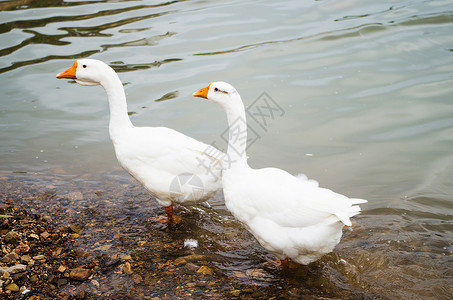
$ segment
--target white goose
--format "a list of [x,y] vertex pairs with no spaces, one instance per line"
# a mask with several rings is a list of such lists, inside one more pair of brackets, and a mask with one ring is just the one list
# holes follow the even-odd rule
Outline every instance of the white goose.
[[283,170],[275,168],[253,169],[248,166],[246,152],[247,128],[245,111],[241,97],[233,86],[224,82],[214,82],[206,87],[194,93],[193,96],[207,99],[220,105],[226,112],[230,130],[227,154],[230,163],[224,163],[224,167],[222,180],[226,206],[237,219],[242,222],[257,239],[262,246],[282,260],[282,264],[287,264],[290,259],[301,264],[309,264],[332,250],[339,243],[344,225],[351,226],[350,218],[360,212],[360,207],[353,204],[366,203],[364,199],[352,199],[324,188],[320,188],[316,181],[309,180],[304,176],[294,176]]
[[213,157],[223,154],[214,148],[169,128],[161,127],[135,127],[131,122],[128,115],[126,99],[123,86],[116,72],[109,66],[101,61],[92,59],[81,59],[74,62],[72,67],[56,75],[57,78],[64,78],[73,79],[79,84],[88,86],[101,85],[107,93],[110,110],[109,134],[115,150],[116,156],[121,166],[147,189],[166,210],[168,216],[158,219],[163,222],[175,222],[179,220],[173,214],[173,203],[186,204],[193,204],[205,201],[221,188],[221,168],[215,168],[217,160]]

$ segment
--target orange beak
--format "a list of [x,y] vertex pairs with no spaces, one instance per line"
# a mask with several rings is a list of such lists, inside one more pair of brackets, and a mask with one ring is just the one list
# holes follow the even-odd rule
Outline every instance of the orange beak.
[[76,79],[77,61],[75,61],[71,68],[68,69],[56,75],[56,78],[61,79],[61,78]]
[[207,85],[209,86],[203,88],[192,94],[192,96],[207,99],[208,91],[209,93],[209,88],[211,84]]

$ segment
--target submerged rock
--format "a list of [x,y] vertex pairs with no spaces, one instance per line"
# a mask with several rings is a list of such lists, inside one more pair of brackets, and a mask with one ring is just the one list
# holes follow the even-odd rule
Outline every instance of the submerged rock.
[[74,280],[81,281],[87,280],[92,274],[92,271],[89,269],[87,269],[79,267],[79,268],[72,269],[69,275],[70,278]]

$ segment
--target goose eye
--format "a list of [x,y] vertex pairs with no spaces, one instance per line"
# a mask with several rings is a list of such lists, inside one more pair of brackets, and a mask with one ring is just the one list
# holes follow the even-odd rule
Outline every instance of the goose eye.
[[81,66],[84,68],[85,68],[88,66],[86,65]]
[[220,90],[217,88],[214,89],[215,93],[216,92]]

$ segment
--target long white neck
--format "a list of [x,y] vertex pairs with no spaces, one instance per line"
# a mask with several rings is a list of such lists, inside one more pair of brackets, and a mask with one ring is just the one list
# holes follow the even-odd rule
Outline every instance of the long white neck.
[[231,95],[232,98],[230,103],[225,108],[226,113],[229,127],[229,141],[228,145],[227,154],[229,162],[226,166],[235,166],[240,165],[247,164],[246,148],[247,146],[247,128],[246,115],[243,103],[239,94],[235,93]]
[[110,118],[109,129],[111,140],[124,129],[133,126],[130,120],[128,115],[126,98],[123,86],[120,79],[114,71],[108,77],[101,82],[101,84],[106,91],[109,103],[110,114]]

